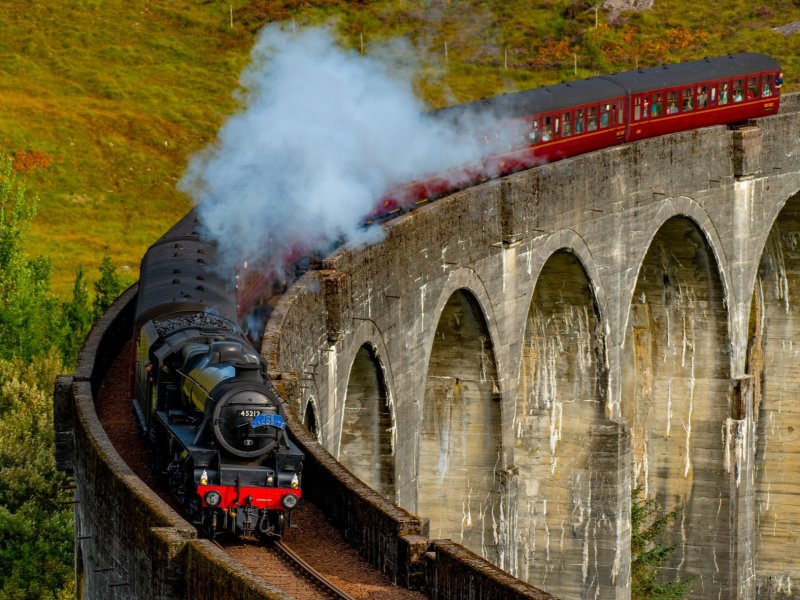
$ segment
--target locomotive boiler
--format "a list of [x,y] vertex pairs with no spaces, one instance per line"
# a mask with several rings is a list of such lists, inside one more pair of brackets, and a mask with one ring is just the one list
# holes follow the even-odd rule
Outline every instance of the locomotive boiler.
[[291,511],[300,501],[303,455],[287,435],[282,401],[267,378],[265,364],[236,323],[235,297],[223,276],[216,272],[215,245],[202,239],[194,212],[150,248],[143,259],[135,319],[133,362],[133,401],[147,447],[150,467],[165,477],[170,490],[194,523],[210,537],[224,532],[265,538],[281,536]]

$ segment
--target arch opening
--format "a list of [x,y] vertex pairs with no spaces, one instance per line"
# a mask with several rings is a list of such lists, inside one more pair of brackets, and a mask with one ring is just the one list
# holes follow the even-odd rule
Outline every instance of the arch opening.
[[365,344],[358,351],[351,367],[345,402],[339,454],[339,460],[355,475],[371,487],[391,500],[395,500],[395,459],[393,439],[394,429],[392,411],[381,365],[373,348]]
[[417,512],[429,521],[431,538],[452,538],[493,562],[498,563],[498,546],[493,529],[502,521],[500,502],[501,492],[498,470],[502,469],[501,400],[493,346],[482,310],[476,298],[466,290],[460,289],[450,297],[440,316],[429,360],[421,422],[419,429],[419,453],[417,487],[418,505]]
[[800,489],[797,485],[797,465],[800,458],[800,411],[797,407],[797,394],[800,372],[800,269],[800,194],[789,200],[774,223],[761,257],[752,300],[749,324],[747,372],[750,376],[756,444],[754,468],[755,474],[755,514],[756,532],[754,548],[757,587],[767,594],[775,594],[791,580],[800,577],[800,549],[796,543],[797,533],[800,529]]
[[311,398],[307,402],[305,412],[304,411],[303,423],[307,429],[315,439],[319,440],[319,430],[318,421],[314,404]]
[[527,317],[521,357],[520,384],[514,419],[514,462],[517,475],[513,493],[511,520],[516,531],[511,534],[507,569],[515,575],[560,597],[593,597],[601,579],[589,574],[598,571],[598,566],[589,564],[597,554],[595,546],[614,543],[611,532],[604,532],[598,494],[605,475],[594,454],[603,451],[593,434],[596,427],[603,422],[608,377],[605,356],[605,341],[592,288],[582,264],[574,254],[561,250],[552,255],[545,264],[537,280]]
[[641,266],[630,308],[623,369],[622,414],[631,427],[631,445],[634,482],[643,486],[646,497],[655,499],[664,512],[682,507],[680,515],[665,531],[665,543],[677,545],[663,574],[664,581],[698,576],[691,598],[707,598],[728,592],[731,522],[730,477],[725,468],[723,430],[730,417],[730,396],[728,322],[723,289],[717,263],[707,241],[695,223],[684,217],[675,217],[665,222],[653,239]]

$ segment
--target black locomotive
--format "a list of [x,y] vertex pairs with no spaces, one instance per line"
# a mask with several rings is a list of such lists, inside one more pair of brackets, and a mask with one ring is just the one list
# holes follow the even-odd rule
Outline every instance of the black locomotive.
[[142,262],[134,329],[133,376],[133,402],[146,442],[151,466],[166,477],[171,491],[196,525],[209,536],[225,532],[247,536],[279,537],[301,496],[303,455],[287,436],[282,402],[267,378],[265,364],[236,323],[237,317],[234,293],[224,277],[216,271],[216,246],[202,238],[194,210],[149,249]]

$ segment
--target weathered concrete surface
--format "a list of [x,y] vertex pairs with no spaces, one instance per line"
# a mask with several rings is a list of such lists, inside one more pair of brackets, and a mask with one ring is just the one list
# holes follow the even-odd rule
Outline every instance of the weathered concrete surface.
[[[751,306],[767,242],[781,213],[800,190],[800,113],[785,111],[735,131],[722,127],[686,132],[562,161],[457,193],[387,225],[384,242],[331,256],[322,271],[308,274],[280,306],[269,326],[263,349],[275,376],[300,381],[293,399],[301,415],[313,412],[321,443],[347,465],[348,458],[338,453],[343,440],[381,438],[374,425],[343,432],[353,365],[365,346],[373,353],[374,381],[383,381],[393,434],[381,443],[382,463],[394,457],[393,501],[430,521],[430,532],[459,541],[508,570],[563,598],[628,598],[630,486],[639,481],[666,509],[684,508],[667,540],[677,544],[671,574],[698,577],[693,597],[749,598],[786,593],[789,580],[800,576],[800,552],[785,541],[797,533],[800,502],[792,485],[797,451],[791,422],[776,430],[764,423],[788,411],[796,366],[787,357],[770,369],[753,370]],[[760,337],[764,357],[797,348],[795,319],[766,295],[759,317],[774,334]],[[792,218],[781,217],[779,235],[785,257],[800,234]],[[786,268],[789,296],[798,284],[794,270]]]

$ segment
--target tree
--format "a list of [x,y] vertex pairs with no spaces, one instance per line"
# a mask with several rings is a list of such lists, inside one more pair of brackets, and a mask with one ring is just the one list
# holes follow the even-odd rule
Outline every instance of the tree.
[[81,265],[78,269],[74,283],[71,301],[62,304],[62,314],[63,324],[61,344],[61,348],[65,363],[73,364],[77,358],[78,353],[85,338],[89,331],[93,321],[93,312],[90,307],[88,290]]
[[116,268],[112,260],[109,256],[104,256],[99,269],[102,276],[94,283],[95,297],[93,303],[93,316],[94,320],[99,319],[117,298],[123,290],[124,284],[118,276],[116,272]]
[[68,478],[56,469],[53,450],[54,436],[52,401],[52,380],[64,368],[56,352],[50,351],[28,361],[0,359],[0,600],[40,600],[70,597],[73,587],[73,531],[71,494],[63,490]]
[[53,331],[60,331],[58,303],[49,292],[50,262],[42,257],[29,258],[22,247],[37,207],[37,197],[26,198],[24,185],[16,177],[11,159],[0,153],[0,342],[0,357],[9,358],[13,356],[29,360],[43,348],[51,347],[53,340]]
[[43,257],[30,258],[24,250],[24,241],[36,211],[36,197],[26,197],[24,185],[18,180],[9,157],[0,153],[0,600],[71,598],[72,583],[73,523],[69,494],[62,491],[67,477],[55,469],[52,398],[53,380],[63,370],[61,333],[68,339],[83,339],[91,315],[81,271],[76,280],[73,302],[65,309],[49,291],[50,265]]
[[654,498],[643,498],[643,487],[640,483],[632,492],[631,521],[631,600],[680,600],[686,598],[691,590],[692,579],[685,581],[677,580],[665,583],[659,582],[661,569],[670,558],[676,545],[665,546],[658,543],[657,539],[662,533],[667,525],[675,520],[683,512],[681,508],[659,516],[660,508]]

